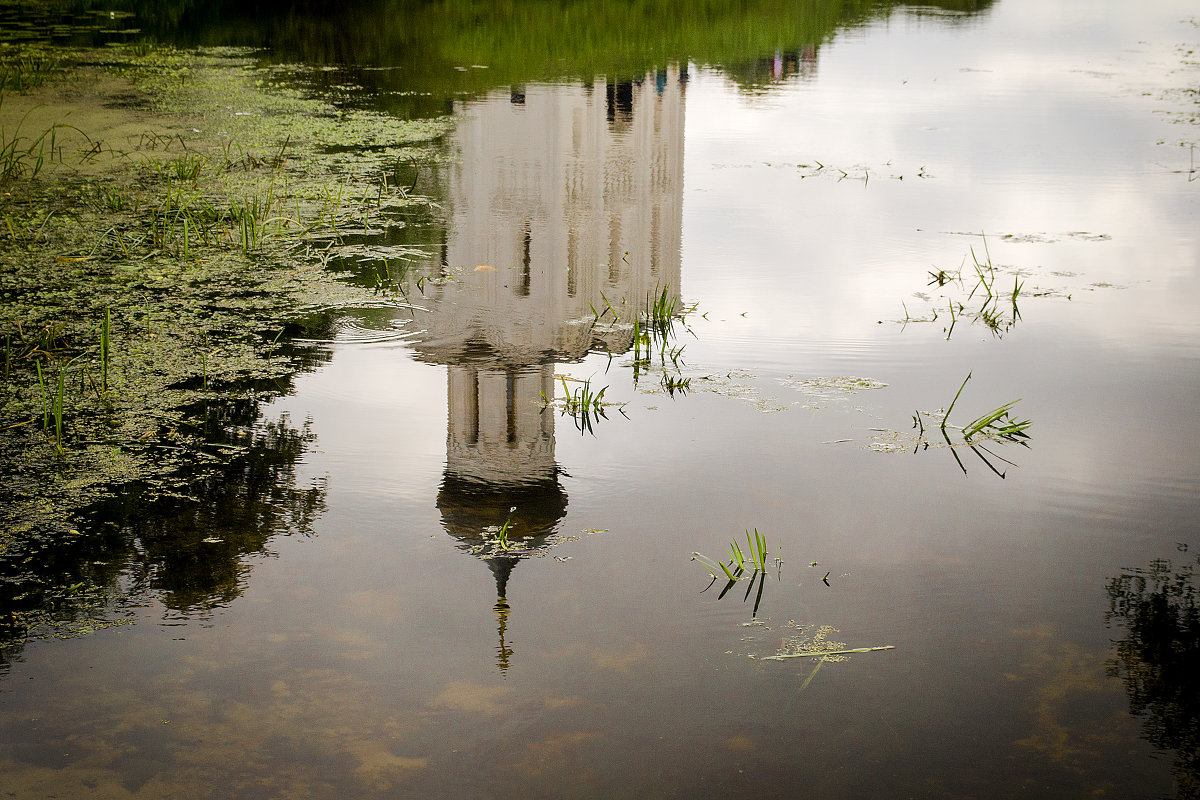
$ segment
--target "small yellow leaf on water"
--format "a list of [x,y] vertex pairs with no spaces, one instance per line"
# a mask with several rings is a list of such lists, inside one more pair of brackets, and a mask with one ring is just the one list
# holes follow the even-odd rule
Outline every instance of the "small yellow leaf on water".
[[494,267],[487,265],[480,265],[475,268],[474,272],[475,271],[495,271]]

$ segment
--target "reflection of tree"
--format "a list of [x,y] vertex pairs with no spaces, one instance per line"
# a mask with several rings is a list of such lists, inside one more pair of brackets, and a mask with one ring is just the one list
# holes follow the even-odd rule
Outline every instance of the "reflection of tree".
[[1109,667],[1110,674],[1124,680],[1132,713],[1143,718],[1143,736],[1156,747],[1177,751],[1173,768],[1179,798],[1200,798],[1200,624],[1200,611],[1197,607],[1198,590],[1194,565],[1188,564],[1177,567],[1167,560],[1154,560],[1147,569],[1130,570],[1110,580],[1107,588],[1110,604],[1106,619],[1119,621],[1126,629],[1126,637],[1116,643],[1116,654]]
[[188,500],[149,516],[133,515],[126,518],[123,529],[135,544],[136,557],[130,567],[136,585],[152,590],[168,608],[187,613],[226,605],[242,593],[247,569],[245,557],[265,551],[268,540],[275,535],[291,533],[311,534],[315,519],[324,511],[325,488],[320,481],[304,488],[295,485],[295,463],[313,439],[307,424],[301,429],[292,428],[286,416],[276,422],[267,422],[231,435],[228,444],[245,450],[235,461],[220,470],[209,473],[190,485]]
[[[225,605],[241,593],[248,570],[247,557],[264,551],[271,536],[296,532],[310,534],[315,519],[324,509],[324,485],[296,486],[295,465],[313,438],[307,426],[293,427],[287,418],[257,424],[264,398],[291,390],[289,381],[275,385],[272,392],[187,409],[181,426],[204,432],[193,444],[208,455],[209,466],[194,466],[184,476],[168,469],[147,485],[131,486],[119,496],[96,505],[69,531],[50,525],[36,526],[9,539],[0,555],[0,667],[17,654],[29,634],[85,632],[115,621],[124,607],[154,596],[175,612],[191,613]],[[311,348],[293,355],[293,366],[309,370],[328,353]]]
[[[276,63],[336,65],[350,74],[320,72],[305,77],[345,98],[348,83],[369,88],[353,102],[385,105],[406,114],[433,115],[445,112],[445,98],[482,93],[498,87],[519,87],[528,82],[613,75],[640,75],[671,63],[697,63],[727,71],[737,80],[749,61],[781,53],[780,61],[796,60],[794,65],[776,70],[810,71],[818,48],[840,29],[887,17],[899,9],[914,8],[913,13],[935,13],[948,22],[989,9],[992,0],[932,0],[918,4],[886,0],[809,0],[803,3],[780,3],[769,0],[701,0],[676,4],[661,0],[526,0],[518,5],[490,0],[365,0],[333,6],[309,0],[260,0],[251,4],[229,0],[126,0],[124,5],[137,13],[139,25],[157,37],[186,44],[265,46]],[[752,85],[762,85],[759,77],[750,75]],[[514,103],[521,91],[513,88]]]

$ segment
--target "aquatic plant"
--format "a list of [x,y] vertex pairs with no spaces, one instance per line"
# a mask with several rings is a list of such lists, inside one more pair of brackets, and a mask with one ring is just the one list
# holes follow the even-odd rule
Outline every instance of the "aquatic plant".
[[947,430],[950,426],[949,419],[972,375],[968,373],[946,410],[926,413],[918,410],[913,413],[913,427],[918,429],[915,450],[928,449],[932,444],[926,439],[925,417],[940,418],[940,430],[945,444],[964,473],[967,471],[955,449],[966,446],[979,457],[989,469],[1002,479],[1006,474],[992,462],[1001,461],[1012,466],[1012,462],[987,449],[980,441],[996,441],[1014,443],[1028,446],[1029,435],[1026,431],[1032,426],[1031,420],[1015,418],[1011,412],[1020,399],[1007,402],[975,418],[960,429],[963,435],[961,441],[952,440]]
[[560,376],[564,392],[563,398],[549,398],[543,393],[543,411],[556,404],[563,416],[570,416],[580,431],[594,434],[594,425],[601,419],[607,419],[606,406],[617,406],[624,416],[623,403],[606,402],[603,397],[609,387],[605,386],[598,391],[593,390],[589,379],[583,381],[573,391],[568,387],[566,376]]
[[206,163],[206,159],[195,153],[187,152],[180,155],[161,161],[151,161],[150,165],[153,170],[160,178],[194,182],[198,179]]
[[0,186],[19,179],[36,177],[41,171],[49,154],[52,158],[55,149],[55,139],[58,126],[52,126],[28,142],[19,132],[28,116],[28,111],[10,137],[5,130],[0,129]]
[[[1017,399],[1003,404],[976,418],[961,429],[965,440],[969,442],[973,437],[982,433],[991,437],[1013,440],[1029,437],[1025,432],[1032,424],[1030,420],[1018,420],[1011,415],[1011,410],[1021,399]],[[973,373],[969,373],[960,386],[942,419],[941,428],[944,434],[950,414]]]
[[43,85],[49,76],[60,67],[59,61],[47,53],[41,52],[25,52],[16,57],[0,62],[0,97],[4,91],[11,90],[23,94],[34,88]]
[[[731,582],[765,572],[766,561],[769,554],[765,536],[758,532],[756,527],[752,535],[749,529],[746,530],[747,549],[744,553],[736,539],[729,544],[728,563],[714,560],[698,552],[693,552],[691,560],[699,562],[715,580],[718,570]],[[747,553],[753,570],[752,574],[746,575]],[[776,562],[781,564],[781,558],[777,557]]]
[[1020,399],[1004,404],[993,410],[977,418],[962,429],[964,438],[969,441],[974,436],[984,432],[988,435],[995,437],[1008,439],[1029,438],[1024,431],[1031,426],[1031,420],[1018,420],[1011,415],[1010,410]]
[[[983,259],[973,246],[968,250],[975,281],[963,300],[952,295],[946,298],[951,323],[945,328],[947,339],[951,338],[958,321],[965,316],[973,322],[980,322],[997,337],[1004,336],[1021,318],[1019,304],[1024,288],[1024,282],[1015,273],[1012,292],[1005,292],[997,286],[1001,272],[992,261],[986,235],[981,233]],[[967,288],[962,276],[967,262],[964,256],[963,263],[954,271],[943,269],[929,270],[927,285],[947,289],[947,295],[951,290],[962,291]],[[914,317],[902,300],[903,323],[936,321],[939,317],[939,309],[935,306],[930,317]],[[980,305],[973,310],[968,310],[966,303],[979,299]]]

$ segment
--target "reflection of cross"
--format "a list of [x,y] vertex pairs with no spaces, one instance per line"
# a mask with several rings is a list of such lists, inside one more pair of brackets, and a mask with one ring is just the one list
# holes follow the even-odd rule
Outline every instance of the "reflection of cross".
[[493,610],[498,616],[498,632],[499,644],[497,650],[497,665],[503,675],[509,667],[509,659],[514,651],[505,644],[505,635],[507,620],[510,609],[504,598],[500,597]]
[[[490,482],[465,478],[448,467],[438,497],[438,505],[446,531],[487,564],[494,577],[497,598],[492,610],[498,617],[497,665],[503,674],[510,665],[513,652],[506,639],[507,623],[511,608],[506,598],[508,581],[516,565],[530,554],[538,551],[556,530],[566,510],[567,497],[558,481],[556,470],[541,480],[530,480],[522,484],[515,476],[508,482]],[[497,527],[507,519],[511,520],[510,546],[514,548],[513,552],[482,550],[479,545],[493,539]]]
[[493,609],[498,619],[498,630],[497,665],[503,675],[511,664],[509,660],[514,651],[507,646],[505,639],[508,616],[511,610],[506,598],[506,589],[507,581],[518,560],[517,558],[498,557],[490,559],[488,563],[495,576],[497,591],[497,601]]

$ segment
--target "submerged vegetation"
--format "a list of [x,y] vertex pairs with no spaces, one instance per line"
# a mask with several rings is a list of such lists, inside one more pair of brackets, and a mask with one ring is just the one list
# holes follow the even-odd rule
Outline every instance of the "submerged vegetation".
[[[249,457],[246,448],[226,442],[218,421],[232,404],[257,403],[287,390],[291,374],[319,363],[319,351],[289,344],[298,313],[364,296],[326,273],[324,249],[350,228],[366,227],[403,209],[428,205],[386,178],[387,165],[407,158],[442,129],[427,122],[410,126],[366,114],[332,134],[336,113],[322,103],[260,86],[246,61],[235,56],[121,48],[105,52],[103,63],[73,67],[73,84],[107,97],[139,97],[136,113],[110,109],[103,118],[81,115],[45,64],[40,83],[26,73],[41,63],[9,59],[0,108],[0,325],[4,348],[0,395],[0,572],[11,575],[32,541],[68,537],[75,549],[95,534],[83,520],[94,504],[140,485],[142,503],[170,498],[197,503],[198,477]],[[87,576],[76,569],[63,574],[3,584],[0,599],[12,614]],[[392,143],[354,160],[327,150],[332,141],[375,143],[377,137]],[[246,117],[228,106],[230,99],[256,112]],[[14,617],[4,623],[18,637],[23,626]],[[26,64],[18,82],[12,64]]]

